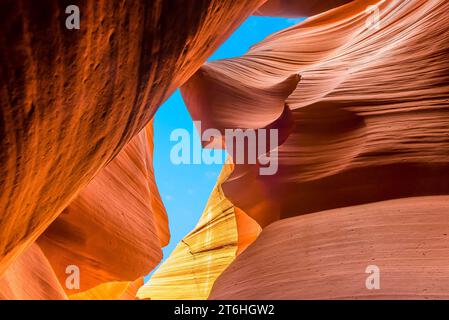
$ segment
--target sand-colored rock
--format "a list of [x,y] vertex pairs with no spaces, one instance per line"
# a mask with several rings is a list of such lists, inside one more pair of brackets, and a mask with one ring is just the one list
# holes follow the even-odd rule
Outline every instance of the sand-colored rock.
[[[228,267],[215,283],[211,295],[211,299],[424,299],[449,298],[449,221],[447,217],[449,210],[449,196],[432,196],[391,200],[315,213],[287,219],[276,222],[264,229],[258,239]],[[373,274],[364,272],[370,264],[379,267],[380,290],[366,288],[366,279]]]
[[[449,2],[442,0],[378,1],[358,0],[308,19],[301,23],[272,35],[253,47],[242,57],[206,63],[182,88],[183,96],[194,119],[203,121],[203,129],[211,128],[263,128],[275,123],[285,137],[278,149],[279,171],[273,176],[259,176],[256,166],[237,165],[235,170],[223,187],[226,197],[263,226],[279,219],[324,210],[402,197],[449,194],[449,27],[448,18]],[[375,24],[376,14],[373,5],[378,5],[379,21]],[[287,93],[294,84],[292,93]]]
[[151,127],[142,131],[130,141],[114,160],[101,170],[89,184],[50,226],[38,240],[39,244],[51,263],[62,284],[67,276],[66,271],[67,265],[76,265],[80,271],[80,289],[67,289],[66,293],[70,295],[90,289],[106,282],[131,281],[148,274],[162,259],[161,244],[165,245],[169,239],[168,223],[167,216],[154,181],[152,149],[152,131]]
[[[168,258],[155,272],[147,283],[138,291],[137,296],[140,299],[162,300],[167,299],[183,299],[188,300],[207,299],[211,288],[215,280],[228,265],[233,261],[237,254],[243,251],[258,235],[260,231],[256,223],[235,207],[226,199],[221,188],[221,183],[227,179],[233,169],[233,165],[229,163],[224,166],[203,213],[197,225],[177,246]],[[238,234],[246,225],[247,227],[242,235]]]
[[104,283],[91,289],[77,294],[73,294],[68,297],[72,300],[134,300],[136,296],[137,291],[144,283],[143,278],[140,278],[135,281],[131,282],[114,282]]
[[33,244],[17,259],[9,267],[0,279],[0,300],[65,300],[67,297],[50,264],[37,244]]
[[219,45],[264,0],[233,1],[203,0],[156,1],[134,0],[124,2],[103,0],[78,2],[81,14],[80,29],[65,29],[66,7],[58,0],[35,1],[31,0],[6,0],[1,3],[0,18],[0,137],[0,275],[4,272],[10,263],[32,244],[90,181],[150,120],[158,106],[178,87],[184,83]]

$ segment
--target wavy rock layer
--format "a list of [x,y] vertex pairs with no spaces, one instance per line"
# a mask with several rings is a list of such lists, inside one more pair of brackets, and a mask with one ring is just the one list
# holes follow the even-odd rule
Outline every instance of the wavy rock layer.
[[331,9],[347,3],[353,1],[351,0],[305,0],[301,1],[295,0],[269,0],[258,9],[256,10],[255,15],[273,16],[294,17],[309,17]]
[[[164,247],[169,244],[170,238],[170,234],[168,218],[167,213],[161,198],[159,192],[156,182],[153,163],[154,143],[154,131],[153,120],[145,127],[145,129],[147,138],[145,143],[148,143],[148,152],[145,153],[144,156],[147,180],[150,197],[150,203],[151,211],[154,217],[156,228],[160,242],[160,247]],[[143,132],[139,133],[143,135]]]
[[96,287],[86,291],[77,294],[73,294],[68,297],[72,300],[135,300],[136,294],[139,288],[144,284],[144,278],[140,278],[135,281],[131,282],[112,282],[104,283]]
[[[0,275],[4,272],[12,260],[33,243],[102,167],[118,154],[122,147],[148,123],[158,106],[198,68],[217,47],[263,0],[236,1],[200,0],[154,1],[134,0],[125,2],[111,1],[6,0],[1,3],[0,18],[0,137]],[[81,13],[80,30],[67,30],[65,8],[72,4],[78,5]]]
[[62,284],[67,277],[66,266],[77,265],[80,271],[80,290],[67,289],[67,294],[85,291],[105,282],[118,281],[132,281],[149,273],[162,259],[161,245],[168,244],[169,237],[167,216],[154,181],[153,169],[152,144],[150,145],[147,130],[151,134],[152,128],[143,130],[120,152],[118,156],[99,172],[89,184],[50,226],[39,239],[38,242],[51,263]]
[[[259,237],[249,248],[232,263],[216,281],[211,294],[212,299],[348,299],[368,298],[389,299],[448,298],[449,274],[449,222],[447,218],[449,207],[449,196],[434,196],[392,200],[310,214],[282,220],[271,225],[264,229]],[[369,265],[375,265],[379,268],[380,290],[368,290],[365,284],[369,274],[364,272]]]
[[281,134],[287,134],[278,149],[279,170],[274,176],[259,176],[256,166],[237,165],[235,171],[223,186],[224,191],[231,201],[263,226],[283,218],[335,208],[404,197],[449,194],[449,43],[448,2],[443,0],[379,1],[358,0],[308,19],[304,22],[270,36],[255,46],[243,57],[207,63],[182,87],[183,96],[195,120],[203,120],[203,129],[211,128],[263,128],[275,124]]
[[[191,300],[200,299],[207,299],[210,291],[215,280],[228,265],[233,261],[237,254],[244,251],[247,246],[258,236],[260,229],[256,223],[235,207],[225,197],[221,188],[221,183],[226,180],[233,170],[233,165],[227,163],[223,168],[216,185],[209,199],[204,212],[194,230],[187,235],[177,246],[170,256],[157,270],[150,279],[138,292],[137,297],[141,299],[187,299]],[[246,231],[239,234],[242,229]]]
[[9,267],[0,279],[0,300],[65,300],[67,297],[56,276],[50,264],[37,244],[34,244],[29,248],[17,259]]

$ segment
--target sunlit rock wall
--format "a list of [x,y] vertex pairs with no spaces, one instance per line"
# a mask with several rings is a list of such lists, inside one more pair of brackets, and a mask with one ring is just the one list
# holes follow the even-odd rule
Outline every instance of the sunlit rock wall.
[[[447,1],[363,1],[353,2],[308,19],[304,22],[272,35],[253,47],[242,57],[206,63],[182,88],[183,96],[194,119],[202,121],[203,129],[217,128],[223,131],[227,128],[255,129],[267,127],[275,123],[281,135],[285,135],[278,148],[278,171],[273,176],[261,176],[252,165],[237,165],[233,174],[223,185],[224,194],[236,205],[264,226],[279,219],[334,208],[403,197],[445,194],[449,194],[449,57],[449,26],[446,13],[449,8]],[[379,21],[372,24],[372,12],[365,9],[376,4],[379,10]],[[298,81],[291,83],[296,75]]]
[[[448,299],[449,273],[449,223],[447,216],[449,205],[449,196],[426,197],[397,199],[319,212],[281,220],[265,228],[258,239],[229,266],[214,284],[210,298],[215,299]],[[379,269],[379,290],[368,290],[366,283],[371,273],[366,272],[368,267],[373,265]]]
[[[32,244],[100,170],[117,155],[120,151],[150,120],[159,105],[178,87],[183,84],[226,38],[263,0],[236,1],[232,0],[197,0],[156,1],[133,0],[125,2],[115,1],[3,0],[0,6],[0,134],[0,276],[9,264]],[[67,15],[64,11],[68,5],[78,5],[81,14],[80,29],[66,29],[65,22]]]
[[141,299],[182,299],[186,300],[207,299],[214,281],[233,260],[239,254],[253,241],[257,238],[260,228],[257,223],[236,207],[224,196],[221,185],[229,176],[233,169],[233,164],[228,162],[224,166],[203,213],[197,225],[177,246],[170,256],[155,272],[147,283],[139,290],[137,297]]
[[12,263],[0,279],[0,300],[66,300],[67,297],[62,286],[47,259],[37,244],[33,244]]
[[169,239],[167,216],[154,181],[152,165],[153,159],[152,155],[153,151],[147,135],[147,129],[144,129],[127,144],[118,155],[103,169],[94,178],[48,228],[37,241],[52,265],[61,282],[65,283],[67,266],[74,265],[80,269],[80,287],[75,290],[71,288],[65,292],[69,294],[85,291],[102,283],[114,281],[133,281],[148,274],[159,262],[162,258],[161,246],[167,244]]
[[[348,1],[231,0],[125,1],[4,1],[0,11],[0,270],[0,299],[131,299],[159,299],[438,298],[446,298],[449,275],[447,251],[449,175],[449,3],[444,0],[362,0]],[[273,175],[261,176],[257,164],[226,164],[199,222],[143,287],[143,278],[162,260],[161,248],[169,242],[167,217],[156,187],[152,162],[153,136],[150,120],[161,103],[179,86],[193,120],[202,120],[202,129],[278,129],[277,170]],[[305,21],[272,35],[250,49],[245,56],[202,64],[249,14],[291,17],[314,15]],[[79,6],[82,14],[81,30],[66,30],[64,8],[71,3]],[[367,291],[365,268],[373,263],[382,270],[382,291]],[[80,288],[67,288],[67,265],[80,267]]]
[[[297,25],[269,36],[242,57],[206,63],[182,88],[182,94],[194,119],[203,121],[203,129],[217,128],[223,132],[226,128],[257,129],[275,126],[283,136],[277,149],[278,170],[273,176],[260,176],[257,165],[238,165],[222,187],[226,197],[265,228],[260,237],[219,276],[209,297],[219,299],[364,298],[446,298],[448,273],[447,238],[448,227],[444,222],[449,206],[445,195],[449,195],[449,45],[448,2],[442,0],[378,1],[358,0],[313,17]],[[365,285],[365,268],[371,264],[378,265],[383,276],[381,291],[369,291]],[[289,91],[296,76],[296,85]]]

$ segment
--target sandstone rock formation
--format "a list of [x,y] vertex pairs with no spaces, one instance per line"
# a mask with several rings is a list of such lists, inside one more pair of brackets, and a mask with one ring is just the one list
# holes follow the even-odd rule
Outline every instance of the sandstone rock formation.
[[305,1],[289,0],[269,0],[256,10],[255,13],[257,15],[276,16],[291,17],[310,17],[328,10],[342,5],[352,1],[353,0],[309,0]]
[[[0,299],[182,299],[448,298],[449,270],[447,211],[449,204],[449,2],[445,0],[361,0],[349,1],[235,0],[75,1],[82,13],[81,30],[69,30],[64,27],[66,1],[3,0],[0,12],[0,203]],[[278,169],[274,175],[259,175],[260,164],[226,164],[199,222],[144,286],[143,279],[161,260],[161,248],[169,242],[167,217],[156,186],[152,163],[153,139],[151,119],[162,102],[179,86],[193,120],[202,120],[202,129],[277,129],[280,137],[276,145]],[[261,15],[292,17],[315,15],[303,22],[272,35],[250,49],[244,56],[201,64],[250,13]],[[381,290],[367,290],[365,269],[372,264],[381,269]],[[77,265],[81,272],[80,289],[65,288],[66,266]],[[224,147],[220,140],[205,145],[216,148]]]
[[107,282],[97,286],[89,290],[85,291],[75,294],[70,295],[69,298],[72,300],[135,300],[136,295],[139,288],[144,284],[144,278],[140,278],[135,281],[131,282]]
[[[238,166],[222,188],[232,202],[264,226],[278,219],[335,208],[402,197],[445,194],[449,194],[449,140],[447,135],[449,128],[449,57],[449,29],[446,16],[449,5],[446,1],[375,1],[359,0],[308,19],[304,22],[270,36],[255,46],[243,57],[207,63],[182,87],[183,95],[194,120],[203,120],[203,128],[263,128],[277,121],[277,127],[287,132],[287,136],[278,149],[279,171],[273,176],[260,176],[249,166]],[[288,109],[283,109],[282,100],[296,74],[301,79],[285,100]],[[378,4],[380,21],[370,24],[372,12],[366,10],[367,6]]]
[[160,261],[162,257],[161,247],[169,242],[168,220],[155,183],[152,166],[152,147],[149,143],[149,138],[152,142],[152,133],[148,138],[147,131],[151,133],[151,127],[143,130],[128,143],[118,156],[96,175],[77,197],[49,227],[37,241],[49,260],[62,284],[67,277],[66,268],[70,265],[76,265],[80,270],[81,279],[79,290],[67,289],[67,294],[72,295],[78,292],[82,292],[106,282],[121,281],[132,281],[149,273]]
[[[264,227],[277,220],[294,217],[268,226],[248,251],[238,257],[217,280],[210,298],[224,299],[249,298],[259,299],[336,298],[406,298],[447,298],[448,262],[446,237],[448,226],[442,222],[448,209],[447,197],[437,197],[449,194],[449,47],[448,1],[377,1],[359,0],[310,18],[304,22],[268,37],[242,57],[207,63],[182,87],[184,98],[195,120],[203,120],[203,128],[249,128],[258,129],[275,124],[286,136],[278,146],[279,171],[273,176],[261,176],[256,173],[257,165],[236,165],[234,172],[222,186],[225,194],[233,204],[242,209]],[[371,263],[380,264],[385,284],[381,292],[367,290],[364,283],[366,266]],[[285,100],[286,108],[282,108],[282,97],[279,93],[296,74],[299,80],[294,90]]]
[[[264,0],[233,1],[203,0],[153,1],[135,0],[124,2],[107,1],[5,0],[1,2],[0,19],[0,137],[0,276],[9,264],[37,239],[77,194],[150,120],[158,106],[178,87],[184,83],[219,45]],[[67,5],[78,5],[81,13],[80,30],[70,30],[65,27]]]
[[17,259],[9,267],[0,279],[0,300],[65,300],[67,297],[50,264],[37,244],[34,244],[29,248]]
[[[225,270],[215,283],[210,298],[215,299],[408,299],[448,299],[449,273],[449,223],[447,216],[449,205],[449,196],[431,196],[414,198],[398,199],[319,212],[281,220],[265,228],[257,240]],[[369,265],[376,265],[380,270],[380,290],[367,290],[366,281],[368,275],[365,271]]]
[[137,297],[141,299],[183,299],[188,300],[207,299],[213,284],[215,280],[234,259],[237,255],[244,251],[249,244],[256,239],[260,231],[260,226],[226,199],[220,185],[228,178],[233,169],[233,165],[228,162],[223,168],[216,185],[212,192],[205,209],[197,225],[177,246],[170,256],[155,272],[147,283],[139,290]]

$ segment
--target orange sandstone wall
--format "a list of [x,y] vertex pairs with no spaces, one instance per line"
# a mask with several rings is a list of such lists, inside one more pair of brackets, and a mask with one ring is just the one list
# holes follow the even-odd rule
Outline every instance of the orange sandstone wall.
[[300,1],[296,0],[269,0],[255,11],[256,15],[272,16],[295,17],[310,17],[350,2],[353,0],[304,0]]
[[[448,211],[449,174],[449,43],[448,2],[443,0],[378,1],[357,0],[312,17],[301,23],[272,35],[253,47],[242,57],[205,63],[182,88],[182,94],[194,119],[203,121],[203,129],[217,128],[223,132],[227,128],[253,129],[277,128],[281,137],[277,148],[279,169],[274,176],[260,176],[257,165],[238,165],[222,187],[227,198],[265,228],[258,239],[230,265],[214,284],[210,299],[379,298],[447,298],[448,263],[445,215]],[[365,288],[365,268],[372,263],[380,266],[383,286],[380,291]],[[267,15],[271,6],[286,2],[267,2]]]
[[[157,108],[176,88],[183,84],[230,33],[260,4],[262,0],[236,1],[200,0],[154,1],[134,0],[126,2],[110,1],[4,0],[0,12],[0,125],[0,271],[1,275],[14,259],[33,243],[89,182],[149,121]],[[70,4],[78,5],[81,12],[81,30],[66,30],[65,25],[65,7]]]
[[[211,293],[210,299],[448,299],[449,275],[449,222],[447,215],[449,208],[449,196],[431,196],[425,197],[398,199],[319,212],[281,220],[272,224],[263,230],[258,239],[230,265],[216,281]],[[380,290],[367,290],[366,281],[369,275],[365,271],[369,265],[376,265],[380,270]]]
[[67,297],[50,264],[40,248],[37,244],[33,244],[10,265],[6,271],[0,278],[0,300],[65,300]]
[[[448,2],[443,0],[379,1],[358,0],[310,18],[304,22],[272,35],[253,47],[242,57],[206,63],[182,88],[183,96],[194,119],[203,121],[203,129],[212,128],[278,128],[281,138],[278,149],[279,172],[272,176],[259,176],[256,166],[238,165],[223,187],[226,197],[263,226],[279,219],[329,209],[403,197],[449,194],[449,45]],[[379,4],[379,27],[369,24],[371,13],[366,10],[368,6]]]
[[137,293],[138,299],[148,299],[161,300],[172,299],[195,300],[207,299],[215,280],[246,247],[255,240],[261,231],[257,223],[236,207],[224,196],[221,185],[230,175],[234,167],[232,163],[228,161],[224,166],[197,225],[177,246],[167,259],[155,272],[147,283]]
[[138,289],[144,284],[144,278],[140,278],[136,280],[131,282],[107,282],[97,286],[89,290],[79,293],[70,295],[69,298],[72,300],[135,300]]
[[[66,290],[67,294],[73,294],[84,291],[103,283],[117,281],[133,281],[148,274],[162,259],[161,245],[169,241],[167,216],[154,182],[155,180],[152,169],[152,146],[148,141],[147,130],[144,129],[128,143],[122,151],[105,167],[95,177],[63,212],[46,230],[37,241],[51,263],[62,284],[67,277],[66,268],[70,265],[76,265],[80,272],[80,290]],[[161,225],[162,231],[158,232]],[[161,221],[157,222],[159,216]]]

